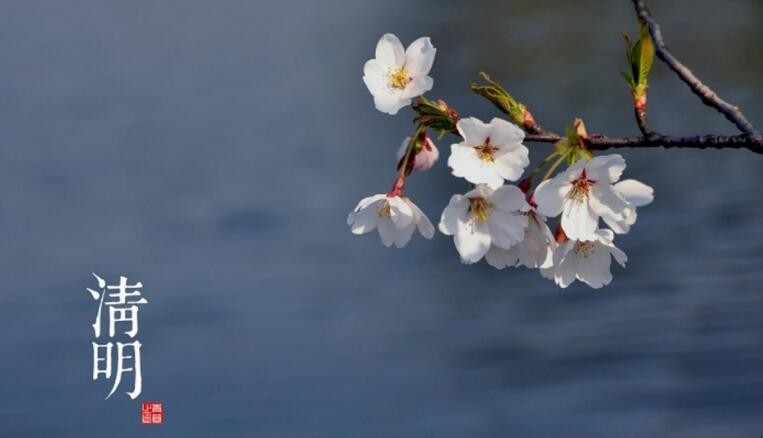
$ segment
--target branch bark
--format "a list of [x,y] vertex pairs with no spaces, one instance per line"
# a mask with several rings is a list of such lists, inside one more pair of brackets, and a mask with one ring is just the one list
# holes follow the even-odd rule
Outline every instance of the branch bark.
[[[734,136],[712,135],[705,135],[681,137],[655,134],[649,137],[610,137],[602,135],[594,134],[584,139],[585,145],[592,150],[601,150],[627,147],[634,148],[653,147],[676,148],[719,149],[726,148],[747,149],[753,152],[763,154],[763,141],[758,137],[754,137],[744,134]],[[526,142],[554,143],[560,140],[561,136],[551,133],[543,134],[530,134],[525,137]]]
[[634,104],[634,115],[639,129],[645,137],[650,138],[657,134],[652,131],[648,124],[646,114],[646,108],[645,104],[639,105]]

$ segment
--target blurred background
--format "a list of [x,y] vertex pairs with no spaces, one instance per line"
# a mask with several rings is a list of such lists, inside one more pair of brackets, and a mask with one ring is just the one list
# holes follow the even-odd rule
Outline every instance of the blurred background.
[[[4,1],[0,5],[0,334],[0,435],[9,437],[162,436],[364,437],[563,436],[757,437],[763,434],[763,193],[763,158],[748,151],[620,150],[629,163],[625,174],[654,186],[656,202],[639,210],[639,223],[616,243],[630,256],[627,269],[613,267],[614,283],[598,292],[577,284],[563,291],[534,271],[461,265],[451,239],[438,235],[430,242],[417,235],[404,250],[384,249],[377,234],[353,237],[344,221],[360,198],[388,190],[393,179],[394,152],[412,128],[409,108],[394,118],[377,112],[360,76],[381,34],[393,31],[406,43],[427,34],[438,49],[430,98],[444,98],[464,115],[494,117],[493,107],[467,89],[481,69],[489,72],[532,109],[539,123],[558,132],[577,115],[585,119],[589,132],[636,136],[628,91],[617,70],[626,68],[620,31],[637,32],[630,1],[266,1]],[[648,1],[672,51],[726,99],[741,106],[754,124],[763,128],[762,3],[758,0],[724,1]],[[121,273],[145,285],[139,338],[143,344],[143,394],[133,402],[121,391],[104,402],[112,382],[92,380],[91,326],[97,306],[84,288],[96,286],[92,271],[115,283]],[[656,62],[650,87],[650,122],[655,130],[673,134],[734,133],[734,127],[702,103],[662,64]],[[431,172],[411,176],[408,193],[435,223],[452,193],[466,191],[468,183],[451,177],[445,163],[452,136],[439,141],[442,160]],[[150,428],[139,423],[139,401],[163,401],[166,425]],[[532,144],[534,162],[549,152],[550,145]]]

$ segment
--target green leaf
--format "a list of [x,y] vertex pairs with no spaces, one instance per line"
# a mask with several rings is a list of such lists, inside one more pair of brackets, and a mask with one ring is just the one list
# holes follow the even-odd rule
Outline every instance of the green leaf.
[[627,34],[623,34],[626,48],[626,54],[630,69],[630,73],[620,72],[621,75],[625,80],[634,96],[635,97],[643,97],[648,86],[648,78],[654,59],[654,47],[649,33],[648,26],[642,22],[640,26],[640,31],[638,40],[634,43]]
[[623,33],[621,34],[624,40],[626,53],[626,58],[630,64],[631,59],[631,55],[633,44],[628,34]]
[[569,140],[571,145],[576,145],[580,143],[580,138],[578,133],[574,125],[567,125],[565,128],[565,135]]
[[641,47],[642,43],[640,39],[639,39],[632,48],[630,55],[630,64],[632,77],[633,77],[636,84],[638,85],[640,77],[640,68],[639,64],[640,60],[640,55]]
[[644,86],[646,89],[648,78],[648,76],[654,61],[654,49],[647,25],[642,23],[639,44],[640,42],[638,57],[639,55],[638,70],[638,79],[637,83]]
[[573,152],[567,155],[567,162],[568,166],[572,166],[579,158],[577,153]]
[[630,74],[623,71],[619,72],[626,82],[631,90],[633,90],[637,87],[631,75]]
[[579,151],[580,156],[586,159],[586,160],[590,160],[593,158],[593,154],[589,150],[581,148]]
[[558,155],[562,156],[566,154],[567,154],[570,149],[570,143],[567,137],[563,137],[555,143],[555,151]]

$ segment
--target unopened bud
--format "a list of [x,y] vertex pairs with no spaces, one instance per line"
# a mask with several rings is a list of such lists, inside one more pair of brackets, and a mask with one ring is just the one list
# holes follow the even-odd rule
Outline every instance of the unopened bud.
[[494,81],[485,73],[481,71],[480,76],[488,83],[485,85],[471,84],[470,88],[474,92],[485,98],[495,105],[501,111],[510,116],[514,123],[527,127],[529,122],[531,126],[535,124],[534,120],[527,110],[525,106],[518,102],[498,83]]
[[412,107],[418,115],[414,120],[418,123],[435,130],[442,132],[455,132],[457,123],[459,118],[458,113],[443,100],[433,101],[421,96],[413,102]]
[[[417,141],[412,152],[409,161],[407,173],[414,170],[423,172],[430,169],[439,158],[439,152],[437,148],[430,138],[423,132]],[[397,153],[397,159],[402,160],[410,143],[411,137],[406,137],[400,147]]]

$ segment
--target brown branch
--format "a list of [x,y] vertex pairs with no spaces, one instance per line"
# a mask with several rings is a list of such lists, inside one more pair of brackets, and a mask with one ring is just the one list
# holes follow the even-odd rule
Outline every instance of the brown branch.
[[688,68],[672,55],[665,45],[659,24],[652,18],[645,5],[643,0],[632,0],[639,18],[645,22],[648,27],[650,35],[654,44],[657,56],[675,72],[679,77],[704,103],[720,112],[743,132],[753,137],[759,137],[760,133],[755,128],[746,118],[738,107],[731,104],[720,97],[714,91],[699,80]]
[[526,132],[530,134],[541,135],[558,135],[550,131],[546,130],[537,123],[534,117],[530,111],[524,106],[524,121],[522,125]]
[[[733,136],[715,135],[703,135],[680,137],[660,134],[650,130],[646,122],[645,104],[640,112],[637,105],[635,114],[644,135],[640,137],[610,137],[600,134],[593,134],[586,137],[585,142],[586,147],[592,150],[603,150],[613,148],[623,148],[628,147],[633,148],[656,147],[673,148],[720,149],[724,148],[747,149],[753,152],[763,154],[763,136],[746,134]],[[527,133],[525,140],[529,142],[550,143],[555,143],[563,137],[558,134],[544,129],[535,119],[529,109],[525,107],[525,120],[523,127]]]
[[[763,139],[746,135],[727,136],[719,135],[706,135],[682,137],[654,134],[649,137],[609,137],[602,135],[594,134],[585,138],[585,146],[592,150],[603,150],[611,148],[621,148],[625,147],[636,148],[653,147],[676,148],[718,149],[725,148],[748,149],[753,152],[763,154]],[[555,134],[529,134],[524,139],[529,142],[556,143],[561,137]]]
[[[600,134],[593,134],[586,136],[583,140],[587,148],[591,150],[604,150],[612,148],[651,148],[655,147],[674,148],[717,149],[729,148],[734,149],[747,149],[756,153],[763,154],[763,136],[751,136],[744,134],[732,136],[720,135],[703,135],[680,137],[659,134],[652,132],[650,136],[634,137],[610,137]],[[524,140],[528,142],[547,143],[555,143],[562,139],[560,135],[546,130],[534,121],[531,125],[523,125],[527,134]],[[456,130],[453,135],[460,137],[460,135]]]

